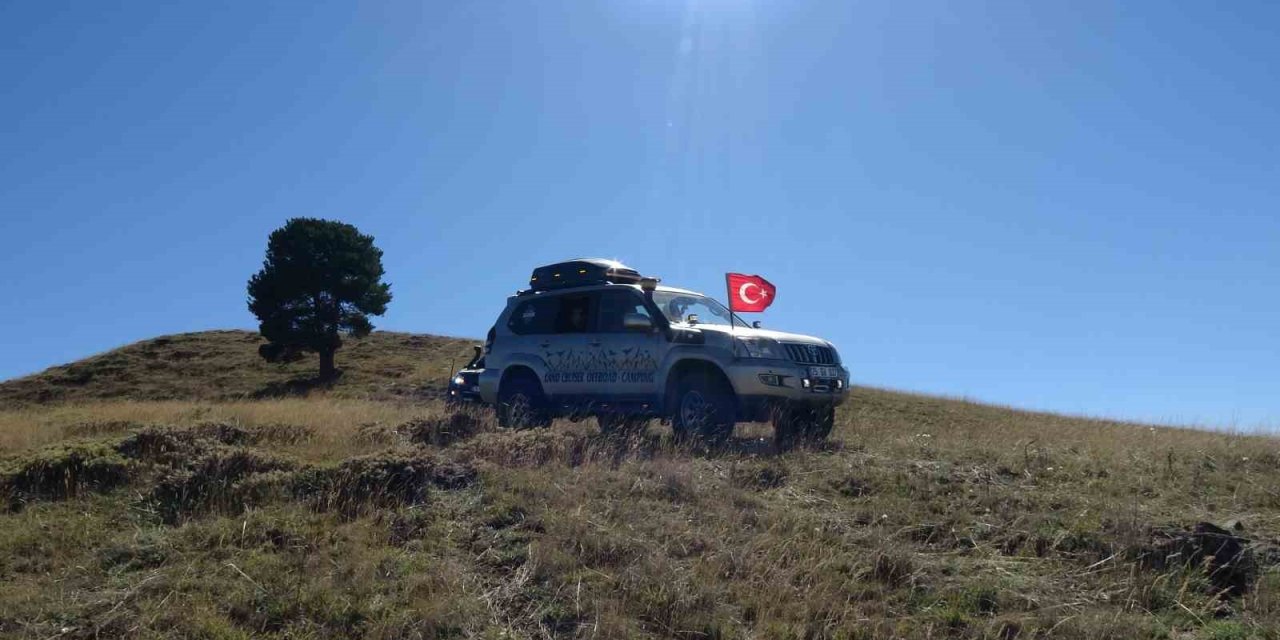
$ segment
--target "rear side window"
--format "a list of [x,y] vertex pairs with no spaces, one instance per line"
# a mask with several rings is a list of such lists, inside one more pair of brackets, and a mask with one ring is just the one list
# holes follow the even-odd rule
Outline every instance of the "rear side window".
[[560,306],[558,298],[540,297],[523,302],[514,309],[507,324],[513,333],[520,335],[553,333],[557,315]]
[[560,296],[555,326],[555,333],[587,333],[593,324],[594,307],[593,303],[595,296],[591,294],[584,295],[568,295]]

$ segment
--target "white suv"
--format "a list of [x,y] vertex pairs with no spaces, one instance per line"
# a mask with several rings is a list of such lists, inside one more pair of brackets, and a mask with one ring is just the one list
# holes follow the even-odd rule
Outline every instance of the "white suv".
[[714,299],[695,292],[662,286],[617,262],[584,258],[535,269],[530,289],[512,296],[489,334],[479,385],[482,401],[495,405],[501,426],[518,427],[546,425],[554,416],[595,416],[604,431],[639,427],[652,418],[670,419],[676,437],[695,437],[714,444],[727,438],[738,421],[773,420],[779,444],[789,445],[799,439],[823,439],[831,431],[835,407],[848,397],[849,376],[832,344],[816,337],[765,330],[747,324]]

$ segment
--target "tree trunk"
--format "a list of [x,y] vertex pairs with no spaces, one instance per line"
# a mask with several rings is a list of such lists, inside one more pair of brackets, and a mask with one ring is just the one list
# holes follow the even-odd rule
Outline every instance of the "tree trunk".
[[335,350],[331,349],[327,349],[319,351],[320,365],[320,369],[319,376],[321,380],[332,380],[335,376],[336,371],[334,362]]

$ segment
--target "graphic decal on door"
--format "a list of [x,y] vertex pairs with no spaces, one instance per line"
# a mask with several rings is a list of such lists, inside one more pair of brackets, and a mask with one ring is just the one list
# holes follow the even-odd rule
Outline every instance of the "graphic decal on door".
[[557,383],[585,382],[592,383],[653,383],[658,363],[652,350],[636,347],[621,349],[599,349],[548,349],[543,352],[543,359],[547,365],[547,372],[543,377],[544,382]]

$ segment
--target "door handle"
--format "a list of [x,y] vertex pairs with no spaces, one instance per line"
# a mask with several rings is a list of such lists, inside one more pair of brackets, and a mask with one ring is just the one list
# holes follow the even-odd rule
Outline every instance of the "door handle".
[[588,345],[592,347],[597,347],[601,346],[602,342],[599,340],[595,340],[588,342]]
[[545,341],[538,344],[542,348],[549,348],[551,345],[551,343]]

